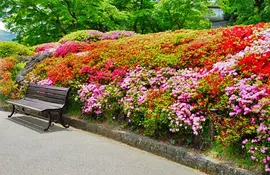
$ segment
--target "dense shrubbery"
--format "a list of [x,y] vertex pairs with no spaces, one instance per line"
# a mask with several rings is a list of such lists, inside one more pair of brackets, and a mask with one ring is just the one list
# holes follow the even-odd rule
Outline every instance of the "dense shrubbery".
[[94,42],[98,41],[100,37],[103,33],[98,31],[92,30],[83,30],[75,32],[69,34],[65,36],[61,39],[59,41],[60,43],[64,43],[70,41],[83,41],[85,42],[90,41]]
[[12,56],[29,55],[33,53],[25,46],[20,44],[19,44],[15,42],[0,42],[0,58],[2,58]]
[[57,47],[61,44],[57,42],[51,42],[53,43],[48,43],[42,44],[35,46],[35,49],[34,49],[36,53],[42,53],[51,52],[55,52]]
[[87,45],[86,43],[82,42],[78,42],[70,41],[72,42],[67,42],[59,46],[56,50],[54,56],[57,57],[62,57],[70,53],[78,53],[86,49]]
[[[34,46],[34,49],[35,53],[53,53],[56,57],[60,56],[62,57],[68,54],[69,53],[77,53],[85,51],[88,51],[88,48],[85,47],[89,44],[86,43],[91,43],[103,40],[115,40],[127,37],[135,36],[135,32],[125,31],[113,31],[105,33],[93,30],[82,30],[80,31],[74,32],[65,36],[58,42],[47,43]],[[83,53],[82,54],[84,56],[87,52]]]
[[16,83],[15,78],[17,74],[20,70],[24,68],[25,64],[25,63],[18,62],[15,58],[2,58],[4,59],[0,59],[0,94],[7,96],[5,97],[14,98],[19,98],[20,96],[20,90],[17,84]]
[[122,38],[127,37],[134,36],[135,34],[134,32],[128,31],[113,31],[105,33],[99,31],[91,30],[82,30],[80,31],[74,32],[67,35],[63,37],[63,38],[59,40],[60,43],[64,43],[70,41],[81,41],[90,43],[102,40],[113,40]]
[[[205,138],[212,122],[215,127],[215,139],[221,142],[224,146],[233,145],[242,146],[251,159],[264,164],[265,171],[269,171],[270,143],[269,129],[270,125],[269,119],[270,113],[270,73],[269,69],[270,27],[268,23],[249,26],[237,26],[233,27],[198,31],[184,30],[136,36],[116,41],[102,41],[85,45],[78,54],[58,55],[63,57],[48,58],[38,65],[28,76],[28,80],[36,82],[40,84],[70,86],[79,93],[74,97],[74,101],[79,100],[82,105],[82,112],[86,115],[115,120],[119,120],[127,126],[150,136],[168,136],[181,134],[181,140],[190,143],[201,143]],[[211,114],[211,109],[218,109],[222,111],[222,118]]]
[[17,58],[19,57],[17,56],[26,56],[32,54],[32,50],[31,52],[30,49],[23,45],[19,44],[15,42],[0,42],[0,94],[5,96],[8,98],[19,98],[21,93],[20,92],[22,87],[19,87],[15,80],[16,76],[19,71],[25,67],[25,63],[19,61],[21,60]]
[[115,41],[103,41],[89,44],[86,48],[80,51],[84,52],[83,56],[74,55],[70,55],[60,59],[54,58],[45,60],[42,64],[40,64],[34,72],[36,75],[42,73],[43,69],[48,70],[56,65],[61,64],[69,65],[69,66],[77,76],[84,64],[96,69],[99,69],[112,59],[116,67],[124,67],[133,68],[137,65],[145,66],[150,68],[161,67],[169,67],[178,69],[187,68],[193,68],[197,67],[210,69],[216,62],[225,60],[226,56],[229,54],[234,54],[242,50],[247,46],[250,46],[251,42],[255,39],[251,34],[256,29],[261,30],[262,23],[258,25],[246,27],[242,26],[238,26],[230,28],[224,28],[212,30],[192,31],[194,30],[182,30],[174,32],[168,32],[146,35],[141,35]]

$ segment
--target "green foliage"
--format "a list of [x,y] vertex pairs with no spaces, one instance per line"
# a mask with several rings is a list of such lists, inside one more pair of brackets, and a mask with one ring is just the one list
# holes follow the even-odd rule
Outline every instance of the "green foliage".
[[6,104],[5,100],[9,99],[4,95],[0,93],[0,105],[4,106]]
[[111,95],[107,97],[107,103],[102,105],[102,110],[104,111],[104,115],[109,122],[116,121],[120,121],[121,123],[122,118],[120,117],[124,116],[124,113],[122,109],[122,106],[119,105],[118,100],[123,97],[123,94],[118,92],[120,91],[114,87],[116,86],[112,86],[110,85],[106,87],[106,91]]
[[15,42],[0,42],[0,58],[8,57],[13,56],[30,55],[32,53],[26,46],[19,44]]
[[270,1],[268,0],[219,0],[219,3],[224,12],[227,19],[232,24],[255,24],[259,22],[269,22],[270,20]]
[[245,152],[239,145],[242,145],[239,143],[234,143],[225,147],[218,141],[215,141],[212,146],[212,147],[208,149],[205,153],[213,157],[223,160],[228,160],[232,161],[238,166],[242,168],[246,168],[249,169],[254,170],[259,167],[258,163],[253,163],[255,162],[251,160],[250,155]]
[[17,74],[20,70],[24,68],[25,64],[26,63],[22,63],[16,59],[12,57],[10,57],[6,58],[0,59],[0,94],[2,94],[8,98],[20,98],[24,93],[24,89],[23,87],[19,88],[18,84],[16,83],[15,78]]
[[81,114],[80,104],[78,102],[74,102],[74,100],[70,99],[68,103],[67,113],[73,116],[80,116]]
[[18,34],[17,39],[19,42],[26,43],[33,45],[42,43],[55,41],[72,31],[88,28],[97,29],[102,31],[108,29],[106,25],[103,20],[103,15],[101,5],[102,5],[100,0],[91,1],[87,0],[31,0],[27,1],[23,0],[6,0],[0,2],[0,16],[7,25],[6,27],[10,29],[14,33]]
[[66,35],[62,38],[61,38],[59,42],[62,43],[62,42],[71,41],[86,41],[84,40],[90,38],[91,34],[91,32],[94,32],[99,33],[98,31],[90,30],[81,30],[79,31],[73,32],[67,35]]
[[134,1],[132,0],[111,0],[111,4],[113,5],[122,12],[124,12],[126,17],[128,18],[124,24],[125,30],[132,30],[137,33],[148,33],[152,32],[161,31],[161,28],[159,28],[159,24],[156,17],[154,9],[155,9],[155,4],[159,3],[157,1],[149,0]]
[[24,69],[24,68],[26,65],[26,63],[22,62],[17,62],[14,67],[14,68],[11,73],[12,73],[11,79],[14,80],[15,80],[15,79],[17,75],[20,70]]
[[210,22],[207,18],[203,17],[208,14],[212,14],[208,7],[210,4],[208,0],[187,0],[183,1],[175,0],[161,0],[159,4],[157,4],[157,13],[169,20],[165,21],[164,21],[166,28],[168,27],[171,29],[180,29],[184,28],[197,29],[209,27],[210,29]]
[[[147,0],[133,1],[135,0],[97,0],[93,1],[85,0],[25,0],[6,0],[0,2],[0,18],[7,24],[6,27],[12,32],[17,34],[17,40],[22,43],[33,45],[47,42],[53,42],[58,40],[69,33],[79,30],[98,30],[104,32],[114,30],[120,30],[133,31],[137,33],[146,33],[185,28],[195,28],[197,29],[210,27],[209,22],[204,16],[209,13],[208,4],[208,0],[198,1],[200,0],[188,0],[184,1],[174,0],[170,1],[166,0],[159,1]],[[78,40],[86,33],[83,32],[71,34],[76,36]]]

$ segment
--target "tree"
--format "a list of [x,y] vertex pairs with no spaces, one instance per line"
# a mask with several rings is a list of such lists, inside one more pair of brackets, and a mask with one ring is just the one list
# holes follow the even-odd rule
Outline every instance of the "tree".
[[210,5],[209,0],[161,0],[157,5],[157,13],[165,19],[163,19],[165,27],[165,28],[176,29],[188,28],[195,29],[210,27],[210,21],[206,18],[204,17],[208,14],[210,14],[213,12],[207,7]]
[[196,29],[209,27],[210,22],[204,16],[210,12],[208,8],[208,0],[122,0],[5,0],[0,1],[0,19],[7,23],[7,28],[11,31],[17,34],[17,40],[22,43],[32,45],[48,42],[56,41],[63,36],[74,31],[86,29],[105,31],[124,29],[125,30],[132,30],[138,33],[144,33],[155,32],[185,28],[196,28]]
[[137,33],[143,33],[156,32],[156,20],[153,15],[154,9],[154,5],[158,3],[157,1],[149,0],[112,0],[112,3],[115,7],[124,12],[129,16],[129,20],[126,25],[127,28],[136,32]]
[[85,0],[6,0],[1,2],[0,3],[0,18],[7,23],[7,28],[18,35],[17,40],[20,42],[32,45],[47,42],[54,41],[66,34],[76,30],[85,29],[94,29],[104,31],[118,28],[114,26],[121,26],[115,22],[114,18],[117,17],[118,11],[104,1],[98,0],[93,1]]
[[219,0],[219,3],[221,7],[225,13],[225,15],[231,24],[255,24],[261,22],[270,22],[270,0]]

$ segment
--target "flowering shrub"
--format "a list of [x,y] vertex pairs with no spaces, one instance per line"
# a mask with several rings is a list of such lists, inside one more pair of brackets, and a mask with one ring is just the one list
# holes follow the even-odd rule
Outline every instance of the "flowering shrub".
[[46,79],[42,80],[41,80],[37,82],[38,85],[42,85],[49,86],[53,85],[53,81],[49,78]]
[[35,51],[37,53],[46,53],[48,52],[53,53],[57,50],[55,49],[61,44],[57,42],[51,42],[53,43],[49,43],[41,44],[36,46]]
[[[205,121],[205,118],[201,112],[194,110],[197,106],[192,105],[191,99],[196,93],[194,87],[196,87],[196,80],[202,76],[204,72],[196,73],[191,70],[187,70],[176,72],[176,69],[169,69],[151,70],[141,67],[137,67],[137,68],[127,73],[125,78],[119,83],[115,83],[111,80],[110,85],[104,86],[99,86],[91,83],[79,90],[79,96],[82,102],[86,102],[83,113],[94,112],[93,109],[96,109],[99,115],[102,111],[101,106],[107,103],[107,98],[113,96],[110,92],[106,92],[106,87],[109,86],[113,86],[121,91],[124,91],[123,96],[117,98],[119,106],[123,106],[123,110],[128,119],[128,123],[133,125],[133,127],[143,127],[146,129],[145,134],[152,135],[157,132],[157,128],[170,127],[170,131],[173,132],[179,131],[179,127],[183,126],[192,128],[194,134],[198,135],[198,130],[202,128],[200,123]],[[194,80],[189,80],[189,78],[194,78]],[[98,100],[98,103],[93,103]]]
[[[270,136],[269,125],[270,125],[269,121],[269,117],[266,119],[262,120],[256,130],[257,136],[254,138],[250,139],[246,139],[242,141],[243,147],[244,149],[245,147],[249,154],[251,154],[251,159],[257,162],[264,164],[264,168],[266,172],[270,172],[270,154],[269,150],[270,146],[269,141],[270,143]],[[269,111],[269,104],[270,100],[268,98],[268,111]],[[270,115],[269,112],[267,113],[268,116]]]
[[100,37],[103,33],[95,30],[79,30],[81,31],[77,31],[69,34],[65,36],[61,39],[58,41],[61,43],[65,43],[71,41],[82,41],[87,42],[85,41],[93,42],[101,40],[99,39]]
[[29,48],[23,45],[16,42],[10,42],[4,41],[6,42],[0,42],[0,59],[6,57],[14,56],[31,55],[32,53]]
[[221,140],[226,143],[228,143],[242,139],[245,136],[254,133],[256,128],[254,125],[262,119],[267,114],[263,109],[267,103],[263,103],[265,97],[269,96],[265,89],[261,86],[260,77],[253,76],[251,77],[242,79],[237,83],[232,86],[226,88],[225,92],[228,97],[228,104],[227,108],[229,109],[229,118],[225,118],[221,126],[219,127]]
[[75,32],[69,34],[65,36],[58,42],[63,43],[70,41],[81,41],[90,43],[95,42],[102,40],[114,40],[126,37],[130,37],[136,35],[134,32],[128,31],[113,31],[105,33],[99,31],[91,30],[83,30]]
[[171,82],[172,94],[170,94],[178,100],[174,102],[174,103],[170,108],[176,115],[175,117],[171,116],[170,118],[171,120],[171,124],[173,127],[172,132],[179,130],[179,127],[186,126],[190,126],[192,129],[194,134],[198,136],[198,130],[202,129],[201,123],[205,121],[204,111],[199,111],[199,106],[195,103],[194,102],[196,99],[197,94],[196,89],[197,89],[199,84],[198,80],[202,78],[205,73],[205,71],[198,71],[190,69],[191,70],[188,70],[178,71],[178,75],[173,77],[168,81]]
[[78,53],[82,51],[86,48],[87,44],[83,42],[67,42],[63,44],[58,47],[55,52],[54,56],[59,57],[63,57],[69,53]]
[[[270,53],[270,29],[268,29],[258,34],[257,35],[261,38],[253,43],[253,47],[249,49],[249,52],[240,60],[238,64],[241,68],[241,70],[245,75],[254,73],[269,77],[270,75],[270,65],[269,61]],[[252,63],[252,64],[249,63],[253,62]]]
[[[82,55],[74,55],[60,60],[58,59],[50,59],[50,62],[46,60],[45,61],[49,71],[49,65],[52,67],[60,62],[64,64],[69,64],[68,66],[76,65],[76,72],[80,72],[83,66],[88,65],[86,66],[94,67],[97,65],[105,65],[108,61],[112,60],[117,67],[123,67],[132,68],[136,67],[136,64],[148,67],[170,67],[175,68],[198,67],[211,69],[213,65],[221,61],[226,61],[226,65],[230,59],[228,56],[231,52],[224,43],[229,37],[225,40],[221,34],[227,30],[238,31],[233,28],[222,28],[220,29],[197,31],[186,31],[166,32],[127,38],[122,40],[97,42],[78,49],[77,44],[75,44],[75,47],[68,45],[66,48],[64,45],[59,47],[54,56],[63,56],[70,52],[76,52],[74,53],[82,52]],[[241,49],[245,45],[250,45],[250,41],[255,40],[256,36],[253,39],[250,35],[250,29],[254,30],[261,29],[257,26],[244,26],[240,29],[247,32],[239,33],[242,35],[234,35],[234,39],[230,41],[237,43],[232,47],[236,47],[235,52],[240,49],[237,45],[238,40],[241,40],[245,35],[249,36],[246,43],[241,45]],[[45,71],[38,67],[33,71],[39,74]],[[230,63],[233,68],[236,63],[233,58]],[[244,28],[249,28],[248,30]]]
[[14,58],[2,58],[4,59],[0,59],[0,94],[2,94],[10,98],[19,98],[20,96],[20,90],[15,80],[15,76],[20,70],[24,68],[25,64],[21,63],[20,63]]
[[94,82],[102,84],[107,84],[113,81],[122,81],[122,78],[125,76],[127,68],[125,67],[117,68],[112,60],[109,61],[105,63],[107,64],[101,64],[103,65],[93,67],[87,66],[83,66],[81,70],[81,74],[87,74],[89,79],[89,82]]
[[101,35],[100,40],[114,40],[127,37],[135,36],[136,34],[135,32],[129,31],[110,31],[112,32],[103,33],[105,34]]
[[226,87],[226,94],[229,95],[229,108],[231,112],[229,114],[231,118],[226,119],[220,129],[222,130],[221,137],[226,141],[239,140],[239,138],[245,138],[242,142],[244,146],[251,155],[251,159],[265,164],[265,171],[270,171],[269,166],[269,154],[268,150],[270,145],[269,146],[270,136],[268,131],[269,123],[269,113],[270,101],[269,94],[266,89],[262,86],[261,77],[253,75],[252,77],[248,78],[241,79],[238,83],[231,87]]
[[[52,80],[52,84],[56,84],[59,83],[63,85],[64,86],[68,84],[71,79],[72,81],[73,77],[73,73],[71,69],[67,66],[63,64],[59,64],[58,66],[53,69],[48,70],[48,72],[47,73],[50,80],[51,82]],[[57,70],[62,70],[60,71]]]
[[[233,54],[237,53],[245,48],[245,47],[250,45],[253,40],[249,38],[253,32],[254,28],[241,26],[234,26],[234,27],[223,30],[218,33],[213,33],[213,31],[208,32],[207,35],[200,34],[200,40],[199,42],[195,40],[187,44],[184,55],[180,61],[187,67],[197,67],[212,68],[213,64],[224,59],[229,53]],[[223,37],[216,37],[216,35],[220,35]],[[253,27],[257,28],[260,26],[255,26]],[[209,38],[209,34],[211,34],[210,36]]]
[[82,88],[78,91],[79,97],[81,102],[85,103],[85,104],[82,110],[84,114],[85,113],[92,113],[99,114],[101,113],[101,109],[102,103],[106,95],[104,92],[105,87],[107,86],[103,85],[91,84],[86,84],[82,86]]
[[[269,134],[268,130],[269,124],[270,101],[269,56],[270,40],[269,25],[262,24],[197,31],[183,30],[136,36],[114,41],[108,40],[89,44],[74,53],[82,52],[82,54],[70,54],[62,58],[49,58],[40,63],[29,75],[39,76],[43,79],[40,83],[66,86],[76,84],[81,85],[77,96],[83,104],[83,113],[90,115],[96,115],[113,119],[120,118],[122,122],[134,129],[141,131],[146,135],[155,136],[165,133],[174,135],[181,134],[181,138],[187,138],[202,137],[202,133],[209,129],[208,123],[213,122],[216,127],[215,138],[225,145],[243,143],[243,147],[247,150],[247,154],[251,154],[251,159],[263,163],[266,171],[269,171]],[[213,107],[223,111],[222,117],[213,116],[210,112]],[[117,32],[110,35],[107,39],[119,38]]]

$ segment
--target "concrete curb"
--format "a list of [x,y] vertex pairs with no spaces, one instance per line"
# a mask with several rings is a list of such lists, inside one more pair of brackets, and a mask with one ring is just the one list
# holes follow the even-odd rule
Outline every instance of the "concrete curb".
[[235,168],[225,164],[221,164],[216,161],[201,154],[194,153],[184,148],[180,147],[174,146],[157,141],[144,136],[125,131],[109,129],[101,125],[97,124],[89,123],[83,120],[72,118],[65,116],[65,121],[73,127],[104,136],[140,149],[168,159],[181,164],[201,171],[211,175],[260,175],[257,173],[251,172],[243,169]]

